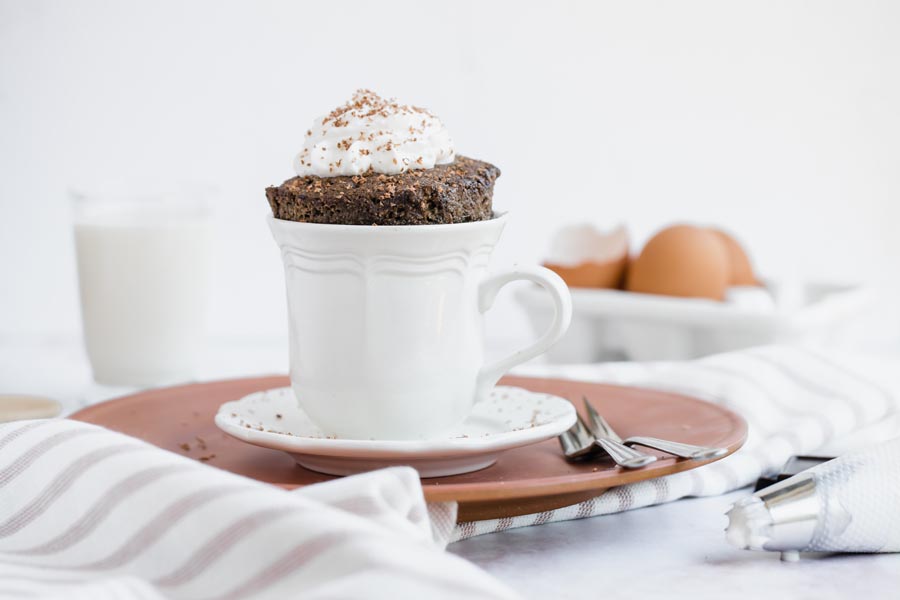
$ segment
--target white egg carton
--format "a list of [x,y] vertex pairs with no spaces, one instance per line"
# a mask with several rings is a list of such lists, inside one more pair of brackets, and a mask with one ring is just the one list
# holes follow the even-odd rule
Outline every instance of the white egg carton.
[[[702,299],[692,299],[634,293],[617,290],[572,288],[574,315],[568,333],[545,355],[548,361],[554,363],[583,363],[616,360],[684,360],[720,352],[773,343],[828,343],[840,338],[842,331],[872,303],[870,291],[860,286],[819,283],[796,285],[766,283],[774,301],[767,306],[748,306]],[[525,309],[535,332],[545,331],[550,321],[553,308],[546,294],[537,286],[517,290],[517,298]]]

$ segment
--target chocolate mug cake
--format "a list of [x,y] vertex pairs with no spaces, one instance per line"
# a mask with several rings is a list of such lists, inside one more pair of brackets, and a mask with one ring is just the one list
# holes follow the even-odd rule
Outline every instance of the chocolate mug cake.
[[488,163],[455,154],[451,140],[440,120],[427,110],[384,99],[372,91],[360,89],[354,95],[352,100],[316,121],[306,133],[303,149],[293,163],[297,176],[265,190],[274,218],[307,223],[358,225],[415,225],[461,223],[490,219],[492,215],[492,198],[494,183],[500,173],[498,168]]

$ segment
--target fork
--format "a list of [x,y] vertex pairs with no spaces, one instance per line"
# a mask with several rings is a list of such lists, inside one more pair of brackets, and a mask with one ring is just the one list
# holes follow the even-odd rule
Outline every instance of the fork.
[[595,444],[600,446],[619,466],[631,469],[643,467],[657,460],[656,456],[651,455],[640,452],[623,444],[621,438],[616,434],[605,420],[588,401],[586,397],[582,399],[590,421],[588,427],[595,440]]
[[658,450],[678,457],[701,461],[720,457],[728,452],[727,448],[700,446],[645,436],[632,436],[625,439],[623,443],[628,446],[638,445]]
[[558,436],[559,441],[566,459],[577,459],[588,456],[599,451],[611,457],[616,463],[625,468],[639,468],[654,461],[656,457],[638,452],[611,440],[605,442],[606,446],[595,437],[586,423],[580,415],[576,415],[577,419],[575,424],[568,430]]
[[[594,426],[591,430],[600,429],[615,440],[630,448],[635,445],[651,448],[682,458],[700,461],[714,459],[727,453],[727,448],[710,447],[700,446],[645,436],[632,436],[622,440],[612,429],[606,421],[589,402],[586,397],[582,397],[587,412]],[[595,437],[601,437],[595,432]]]

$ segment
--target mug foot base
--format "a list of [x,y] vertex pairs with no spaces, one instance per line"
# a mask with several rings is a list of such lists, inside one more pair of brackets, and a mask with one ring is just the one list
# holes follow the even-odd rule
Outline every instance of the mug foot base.
[[496,462],[497,455],[486,455],[461,457],[400,459],[382,459],[374,458],[317,456],[301,454],[289,453],[300,466],[313,471],[331,475],[344,476],[356,474],[394,466],[409,466],[417,470],[421,478],[442,477],[472,472],[488,468]]

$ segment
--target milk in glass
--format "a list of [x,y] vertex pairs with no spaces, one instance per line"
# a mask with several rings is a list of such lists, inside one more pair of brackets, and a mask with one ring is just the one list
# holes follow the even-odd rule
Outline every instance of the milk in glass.
[[159,198],[140,198],[103,200],[77,195],[75,202],[75,236],[85,343],[96,381],[106,384],[135,386],[174,382],[191,378],[203,343],[209,272],[210,222],[204,207],[199,203],[171,201]]

